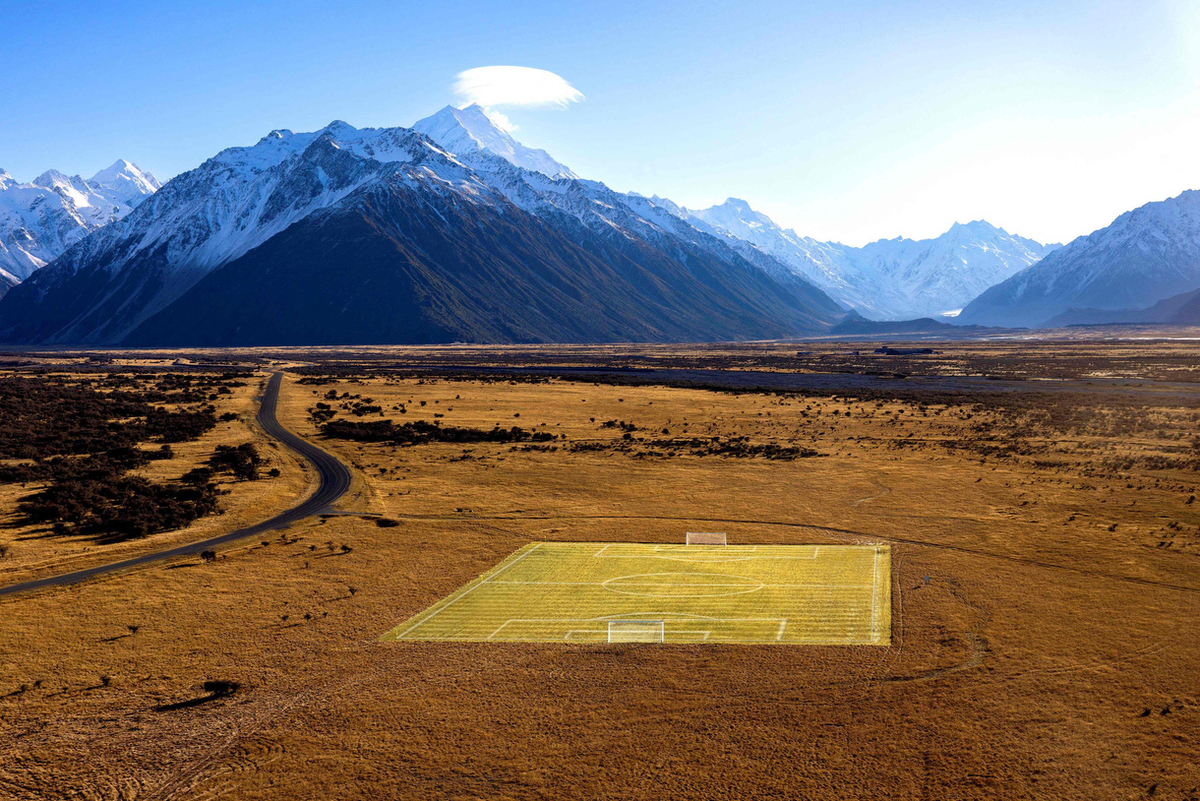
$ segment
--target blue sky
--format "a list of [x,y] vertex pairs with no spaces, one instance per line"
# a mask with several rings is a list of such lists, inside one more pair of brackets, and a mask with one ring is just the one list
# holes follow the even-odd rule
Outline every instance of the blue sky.
[[566,108],[503,108],[523,143],[544,148],[581,175],[696,207],[739,196],[801,234],[858,244],[880,237],[937,235],[954,222],[980,218],[1041,241],[1066,240],[1105,225],[1123,210],[1200,185],[1200,4],[1175,0],[981,3],[627,2],[588,3],[322,2],[87,3],[1,0],[5,44],[0,55],[0,166],[24,181],[50,167],[86,176],[123,156],[164,178],[195,166],[224,147],[251,144],[275,127],[311,131],[339,118],[358,126],[408,125],[456,99],[450,88],[458,72],[487,65],[517,65],[549,70],[565,78],[587,98]]

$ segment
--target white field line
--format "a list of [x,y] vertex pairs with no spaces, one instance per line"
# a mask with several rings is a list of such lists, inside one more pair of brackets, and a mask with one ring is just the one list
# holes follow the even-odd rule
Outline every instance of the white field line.
[[[874,641],[862,638],[854,638],[836,639],[832,637],[803,637],[788,644],[837,645],[872,645]],[[486,642],[476,635],[456,635],[452,636],[422,637],[419,641],[436,642]],[[776,642],[773,638],[765,639],[751,639],[738,637],[727,641],[733,644],[767,644]],[[536,638],[532,637],[519,640],[516,642],[543,642],[550,643],[561,642],[562,638],[558,636]],[[493,642],[509,642],[507,639]]]
[[[501,580],[488,580],[486,584],[528,586],[603,586],[614,581],[620,581],[622,576],[602,582],[556,582]],[[827,584],[801,583],[795,584],[764,584],[760,587],[754,589],[771,588],[793,589],[798,588],[843,589],[853,590],[870,589],[875,585]],[[745,583],[685,584],[677,585],[666,582],[625,582],[620,586],[679,586],[684,588],[701,587],[746,587]]]
[[650,612],[626,612],[619,615],[585,618],[577,617],[545,618],[509,618],[501,627],[516,623],[584,623],[616,621],[638,622],[643,620],[669,618],[681,618],[685,620],[700,620],[724,623],[762,622],[771,623],[776,623],[782,620],[776,617],[752,618],[719,618],[700,615],[694,615],[687,613],[654,611]]
[[811,561],[818,558],[818,548],[810,555],[780,555],[762,554],[738,555],[737,551],[730,552],[727,546],[712,546],[721,549],[707,554],[697,553],[695,549],[702,546],[690,546],[689,551],[663,550],[659,551],[627,553],[607,553],[611,545],[593,554],[593,558],[614,559],[658,559],[688,562],[723,562],[764,560],[779,561],[793,561],[798,560]]
[[880,554],[878,546],[875,549],[873,569],[873,577],[871,599],[871,637],[872,641],[876,641],[878,637],[877,632],[877,599],[879,590],[878,586],[879,582],[879,558]]
[[452,605],[489,582],[489,578],[496,576],[510,568],[538,549],[543,543],[537,543],[534,547],[494,573],[490,576],[486,575],[480,579],[478,583],[456,595],[452,596],[433,606],[423,618],[399,634],[395,639],[400,639],[419,626],[426,623]]
[[[711,634],[711,630],[673,630],[670,634],[673,639],[677,642],[681,640],[688,641],[694,641],[697,637],[685,635],[700,635],[698,639],[702,642],[709,641]],[[668,638],[665,633],[663,643],[667,642]]]
[[570,629],[564,636],[564,641],[570,642],[573,636],[581,634],[592,634],[602,636],[607,636],[607,631],[604,629]]

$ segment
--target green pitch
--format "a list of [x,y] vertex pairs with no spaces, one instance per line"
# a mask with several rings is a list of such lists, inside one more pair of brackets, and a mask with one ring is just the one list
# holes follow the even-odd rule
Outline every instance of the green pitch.
[[526,546],[486,573],[383,636],[384,640],[495,641],[596,643],[609,642],[609,621],[617,621],[615,638],[632,629],[629,640],[653,639],[676,643],[890,644],[891,614],[890,546],[884,545],[737,545],[725,546],[539,542]]

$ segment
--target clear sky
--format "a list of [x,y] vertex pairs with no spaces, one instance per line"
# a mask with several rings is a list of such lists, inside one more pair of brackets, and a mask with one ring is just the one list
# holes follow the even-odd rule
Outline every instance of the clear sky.
[[585,97],[562,108],[500,107],[523,143],[545,149],[580,175],[697,207],[739,196],[801,234],[859,244],[881,237],[937,235],[955,222],[981,219],[1042,241],[1063,241],[1106,225],[1120,212],[1200,186],[1200,4],[1194,0],[927,2],[624,2],[282,2],[95,2],[0,0],[0,166],[24,181],[51,167],[87,176],[122,156],[165,178],[197,165],[224,147],[251,144],[272,129],[314,130],[338,118],[360,127],[407,125],[458,99],[452,90],[459,72],[489,65],[529,66],[558,74]]

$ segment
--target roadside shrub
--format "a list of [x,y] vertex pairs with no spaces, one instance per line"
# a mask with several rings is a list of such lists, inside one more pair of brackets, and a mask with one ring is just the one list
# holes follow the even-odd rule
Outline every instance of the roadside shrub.
[[207,461],[213,472],[231,473],[236,479],[252,481],[259,478],[258,469],[262,462],[255,446],[251,443],[246,443],[236,446],[217,446],[216,453]]
[[324,424],[321,429],[325,435],[332,438],[366,442],[387,442],[400,446],[412,446],[435,442],[466,443],[486,442],[505,443],[533,441],[542,442],[554,439],[554,434],[547,432],[531,432],[516,426],[507,429],[496,427],[490,430],[449,426],[443,426],[435,422],[418,421],[396,425],[390,420],[385,420],[359,423],[335,420]]
[[214,485],[197,483],[153,484],[141,476],[109,476],[87,479],[67,478],[21,500],[17,507],[27,523],[51,523],[56,534],[89,535],[101,543],[120,542],[186,526],[199,517],[217,511],[217,493]]

